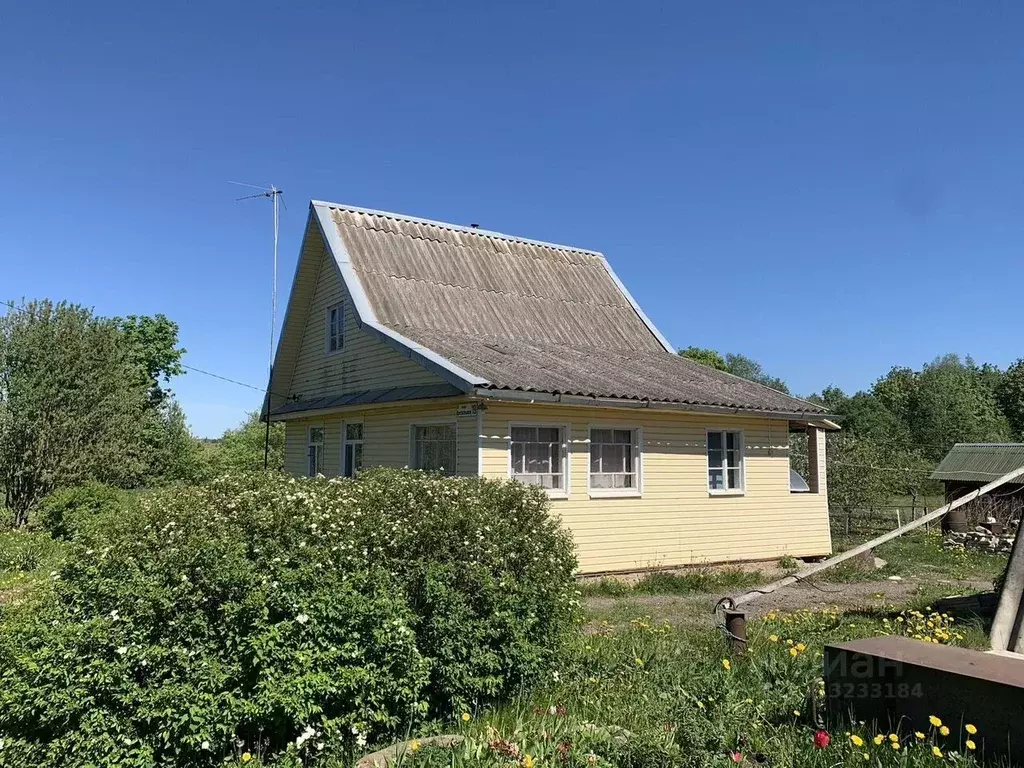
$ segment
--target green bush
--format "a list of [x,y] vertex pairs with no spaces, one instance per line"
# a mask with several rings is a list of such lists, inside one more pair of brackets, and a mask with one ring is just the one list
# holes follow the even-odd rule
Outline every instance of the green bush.
[[397,734],[432,712],[442,716],[507,694],[549,665],[574,625],[577,607],[571,540],[547,514],[543,493],[513,483],[431,476],[413,472],[380,470],[349,480],[301,480],[258,474],[223,477],[201,487],[168,489],[140,499],[132,513],[96,517],[96,525],[69,526],[73,541],[50,598],[29,618],[0,625],[0,765],[83,764],[211,766],[244,749],[267,757],[348,753],[371,740]]
[[35,522],[49,533],[53,538],[67,540],[91,525],[98,523],[104,515],[115,514],[126,510],[133,498],[128,492],[96,482],[88,482],[83,485],[56,491],[45,498],[35,516]]

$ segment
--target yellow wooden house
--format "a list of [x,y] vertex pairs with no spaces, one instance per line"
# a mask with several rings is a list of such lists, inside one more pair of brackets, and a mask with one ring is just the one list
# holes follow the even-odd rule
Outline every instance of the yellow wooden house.
[[[551,498],[551,509],[574,534],[582,573],[617,572],[694,564],[824,555],[831,551],[826,491],[824,431],[836,428],[820,406],[681,358],[628,293],[601,253],[396,214],[312,201],[263,415],[286,424],[286,470],[298,475],[355,476],[361,469],[382,465],[515,480],[541,486]],[[810,471],[805,479],[790,471],[789,443],[792,432],[807,434]]]

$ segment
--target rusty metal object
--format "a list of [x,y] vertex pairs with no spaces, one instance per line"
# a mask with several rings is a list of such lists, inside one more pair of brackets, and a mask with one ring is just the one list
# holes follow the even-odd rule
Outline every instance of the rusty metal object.
[[740,654],[745,653],[747,646],[747,620],[746,613],[742,611],[732,610],[725,610],[724,613],[726,631],[731,647],[733,651]]

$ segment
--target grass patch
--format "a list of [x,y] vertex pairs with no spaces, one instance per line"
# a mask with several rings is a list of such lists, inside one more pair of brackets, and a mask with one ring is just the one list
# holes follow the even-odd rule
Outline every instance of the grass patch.
[[64,557],[64,545],[44,532],[30,528],[0,529],[0,605],[13,603],[29,596],[38,584],[49,581],[51,572],[60,568]]
[[629,583],[622,579],[605,577],[598,580],[584,581],[580,586],[581,594],[586,597],[602,596],[607,597],[624,597],[632,594],[641,595],[687,595],[714,592],[753,586],[768,581],[761,571],[749,571],[738,568],[700,568],[675,572],[654,572],[644,576],[634,583]]

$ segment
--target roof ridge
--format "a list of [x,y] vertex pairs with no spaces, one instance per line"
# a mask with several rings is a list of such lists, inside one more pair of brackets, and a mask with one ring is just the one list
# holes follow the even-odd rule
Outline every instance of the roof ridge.
[[577,301],[534,293],[517,293],[509,291],[501,291],[485,288],[477,288],[470,286],[435,280],[429,280],[419,277],[400,275],[385,271],[355,269],[359,273],[373,275],[381,275],[399,280],[422,283],[432,285],[459,288],[497,295],[519,296],[544,299],[573,305],[602,307],[622,309],[633,309],[626,301],[620,304],[611,304],[600,302],[591,302]]
[[[540,246],[558,250],[580,253],[593,256],[604,257],[601,252],[589,249],[533,239],[485,229],[478,228],[398,213],[314,199],[310,203],[315,207],[323,207],[356,213],[380,216],[398,221],[403,221],[427,225],[463,233]],[[404,236],[415,237],[410,235]]]

